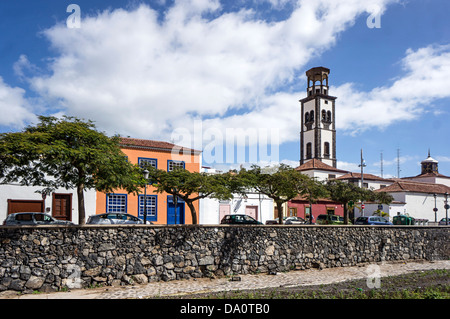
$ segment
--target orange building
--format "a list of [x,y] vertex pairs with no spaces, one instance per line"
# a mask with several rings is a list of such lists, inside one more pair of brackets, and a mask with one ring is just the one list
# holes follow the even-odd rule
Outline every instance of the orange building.
[[[143,220],[144,210],[144,203],[146,203],[147,209],[147,220],[155,224],[192,224],[192,219],[190,210],[182,200],[178,198],[177,209],[175,209],[172,195],[165,193],[154,193],[155,187],[148,186],[146,192],[146,201],[144,197],[144,189],[140,195],[129,194],[125,191],[119,189],[112,193],[105,194],[97,191],[96,210],[96,214],[108,212],[124,212],[139,217]],[[149,164],[158,169],[168,170],[169,171],[176,167],[182,167],[192,172],[199,172],[201,163],[201,151],[181,147],[167,142],[130,138],[121,138],[120,147],[123,152],[131,163],[144,164]],[[198,221],[199,204],[197,200],[194,204],[196,208]]]

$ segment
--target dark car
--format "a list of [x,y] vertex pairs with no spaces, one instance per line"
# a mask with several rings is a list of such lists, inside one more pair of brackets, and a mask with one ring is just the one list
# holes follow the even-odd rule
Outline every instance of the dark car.
[[3,225],[74,225],[71,221],[60,220],[56,219],[50,215],[45,213],[37,212],[21,212],[19,213],[13,213],[7,216],[7,217],[3,223]]
[[231,214],[229,215],[225,215],[221,221],[221,224],[263,224],[250,216],[245,214]]
[[358,217],[355,222],[355,225],[393,225],[393,224],[384,218],[379,216],[360,216],[362,217]]
[[[447,220],[446,218],[442,218],[439,222],[439,225],[447,225]],[[450,225],[450,219],[449,217],[448,225]]]
[[[96,215],[89,216],[89,217],[86,224],[104,224],[108,225],[113,224],[144,224],[143,220],[133,215],[125,213],[106,213],[102,214]],[[151,222],[147,221],[147,224],[152,224]]]

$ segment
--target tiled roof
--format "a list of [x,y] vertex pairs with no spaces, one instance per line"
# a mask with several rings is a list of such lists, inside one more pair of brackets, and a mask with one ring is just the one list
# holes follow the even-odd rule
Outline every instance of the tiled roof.
[[436,172],[430,172],[426,173],[411,177],[405,177],[402,179],[413,179],[419,177],[435,177],[446,178],[450,178],[450,177]]
[[319,160],[315,159],[312,159],[307,162],[301,165],[296,168],[295,169],[299,171],[303,171],[315,169],[321,170],[332,171],[336,172],[347,173],[348,171],[338,169],[326,164]]
[[123,147],[144,148],[149,149],[155,149],[160,150],[171,151],[175,147],[179,147],[180,150],[186,151],[190,151],[196,153],[200,153],[201,151],[196,150],[175,145],[175,144],[167,142],[151,140],[132,138],[120,137],[120,145]]
[[450,193],[450,187],[441,184],[427,183],[418,182],[410,181],[405,181],[397,180],[391,185],[381,189],[374,191],[377,192],[390,192],[388,193],[395,192],[406,192],[427,193],[432,194],[434,193],[439,194]]
[[[385,179],[381,177],[375,175],[369,174],[364,173],[363,176],[365,181],[366,180],[381,181],[392,182],[391,180]],[[361,173],[357,173],[349,172],[349,173],[339,177],[336,179],[361,179]]]

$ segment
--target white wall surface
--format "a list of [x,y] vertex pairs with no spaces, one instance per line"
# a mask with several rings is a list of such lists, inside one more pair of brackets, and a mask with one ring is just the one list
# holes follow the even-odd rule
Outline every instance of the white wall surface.
[[[266,196],[255,193],[248,193],[246,198],[242,198],[237,195],[231,200],[229,201],[231,214],[245,214],[246,206],[258,206],[258,221],[264,223],[268,220],[273,219],[274,209],[273,200]],[[200,200],[200,209],[199,224],[220,224],[219,215],[219,207],[222,202],[213,198],[205,198]]]

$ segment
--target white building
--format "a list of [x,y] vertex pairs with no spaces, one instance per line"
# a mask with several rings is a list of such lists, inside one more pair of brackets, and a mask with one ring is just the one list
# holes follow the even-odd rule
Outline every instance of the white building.
[[249,192],[244,198],[238,195],[235,196],[232,200],[222,201],[212,198],[208,198],[200,199],[200,205],[199,224],[219,224],[223,217],[228,214],[246,214],[263,223],[264,225],[267,220],[272,220],[274,215],[273,200],[265,195]]
[[[199,208],[199,224],[219,224],[223,217],[228,214],[246,214],[263,223],[274,218],[274,204],[272,199],[265,195],[250,191],[244,196],[237,194],[234,195],[233,199],[224,201],[213,198],[206,198],[200,199]],[[213,174],[221,173],[213,169],[203,167],[201,171]]]
[[339,178],[349,173],[348,171],[338,169],[334,167],[324,163],[318,159],[312,159],[307,161],[301,165],[296,168],[295,169],[303,174],[316,179],[320,181],[325,181],[331,179]]
[[[5,184],[0,186],[0,223],[3,223],[8,214],[18,212],[45,212],[60,220],[68,220],[77,224],[79,223],[78,214],[78,204],[77,195],[75,190],[67,190],[63,188],[58,189],[45,196],[35,191],[42,190],[42,187],[32,186],[24,186],[17,184]],[[91,215],[95,215],[96,205],[96,190],[90,190],[84,192],[84,199],[86,218]]]
[[407,180],[420,182],[445,185],[450,187],[450,177],[440,174],[438,170],[438,161],[434,159],[430,156],[430,152],[429,150],[427,159],[426,159],[421,162],[421,174],[413,177],[402,178],[403,180]]
[[[442,184],[426,183],[399,179],[389,186],[382,190],[394,196],[394,202],[389,205],[389,214],[391,218],[399,213],[402,214],[406,214],[417,219],[425,219],[431,222],[439,222],[445,215],[445,210],[444,208],[446,197],[445,193],[450,194],[450,187]],[[438,208],[436,213],[433,208]],[[388,207],[384,204],[384,208]]]
[[[446,216],[445,203],[450,193],[450,177],[440,174],[438,170],[438,161],[432,158],[428,151],[428,157],[421,162],[421,174],[413,177],[409,177],[398,179],[393,179],[393,184],[383,189],[394,197],[394,203],[390,207],[390,217],[394,216],[398,213],[403,214],[408,214],[417,219],[426,219],[431,222],[437,222]],[[395,203],[404,203],[395,205]]]

